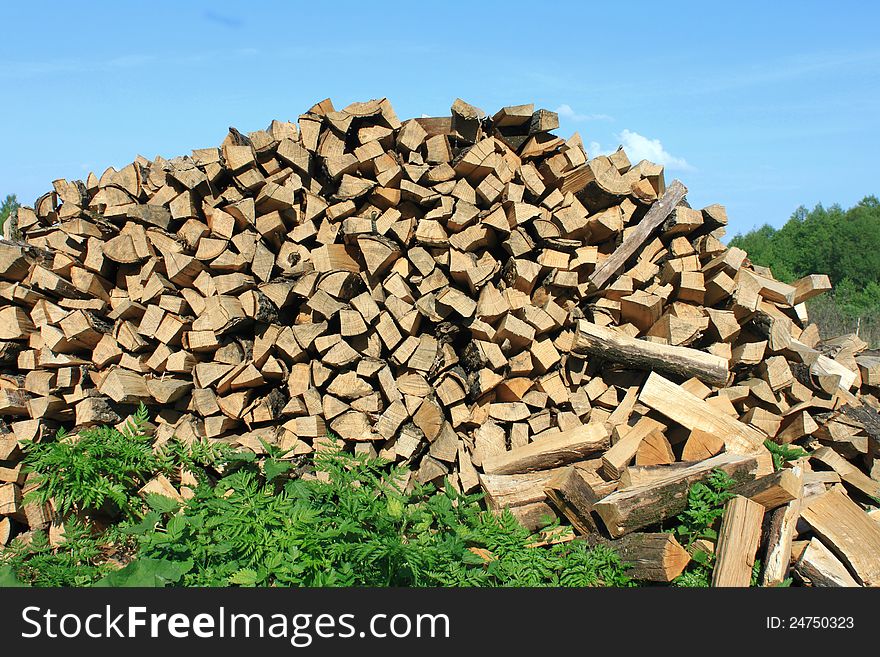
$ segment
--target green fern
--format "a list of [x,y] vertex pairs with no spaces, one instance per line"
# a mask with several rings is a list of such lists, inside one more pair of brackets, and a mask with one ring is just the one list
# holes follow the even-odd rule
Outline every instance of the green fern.
[[45,503],[52,499],[62,516],[71,511],[98,512],[114,517],[120,515],[133,518],[139,514],[143,504],[136,491],[157,474],[172,475],[182,467],[203,476],[205,466],[231,460],[231,448],[218,443],[196,442],[187,446],[176,440],[170,441],[160,449],[154,448],[153,439],[146,434],[148,415],[146,407],[142,403],[121,430],[107,426],[87,428],[72,436],[60,427],[53,442],[25,442],[25,465],[34,475],[36,486],[26,497],[26,501]]
[[730,491],[735,482],[729,475],[720,469],[715,469],[710,475],[705,483],[698,482],[691,486],[688,492],[688,504],[686,510],[676,517],[678,523],[673,530],[677,538],[692,554],[692,561],[684,572],[672,582],[675,586],[686,587],[709,587],[716,557],[705,551],[693,548],[695,542],[702,539],[714,542],[718,538],[715,526],[723,514],[726,502],[735,496]]
[[[287,453],[265,442],[263,455],[230,449],[217,443],[195,442],[187,446],[173,439],[158,449],[146,434],[147,412],[141,408],[120,431],[106,427],[85,430],[72,437],[60,432],[54,442],[26,444],[28,466],[36,473],[39,486],[32,495],[38,502],[53,498],[63,513],[115,509],[119,520],[97,537],[75,530],[65,547],[51,548],[41,537],[11,552],[13,568],[0,572],[9,581],[53,585],[321,586],[632,586],[616,552],[579,541],[542,547],[529,547],[536,539],[508,512],[499,515],[484,509],[480,495],[463,495],[447,484],[441,489],[417,485],[404,490],[405,470],[382,461],[332,450],[319,452],[314,458],[312,476],[297,476]],[[157,472],[173,478],[182,467],[195,473],[199,483],[185,504],[155,494],[142,501],[136,491]],[[106,565],[110,554],[128,565],[117,571]]]
[[56,547],[51,546],[46,531],[36,531],[29,535],[29,540],[16,539],[4,550],[0,551],[0,564],[22,584],[38,587],[81,586],[89,584],[112,570],[107,562],[101,541],[92,536],[88,528],[74,517],[65,523],[63,541]]

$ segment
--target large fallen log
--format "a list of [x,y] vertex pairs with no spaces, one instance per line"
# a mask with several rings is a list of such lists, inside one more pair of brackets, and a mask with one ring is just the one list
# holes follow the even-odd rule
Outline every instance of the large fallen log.
[[729,376],[727,360],[719,356],[682,346],[666,345],[635,339],[621,332],[601,326],[585,320],[579,320],[575,342],[570,350],[574,353],[592,355],[633,369],[654,370],[672,374],[686,378],[696,377],[708,383],[721,386],[725,385]]
[[619,489],[595,503],[594,507],[612,537],[619,537],[641,528],[656,524],[681,512],[687,507],[687,493],[693,484],[707,479],[715,469],[722,470],[738,483],[753,479],[757,464],[756,457],[727,453],[681,468],[676,468],[667,477],[642,486]]

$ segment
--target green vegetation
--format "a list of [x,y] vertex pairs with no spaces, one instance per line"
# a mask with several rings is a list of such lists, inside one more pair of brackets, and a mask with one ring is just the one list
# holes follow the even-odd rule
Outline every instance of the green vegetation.
[[771,455],[775,470],[778,471],[782,469],[785,463],[799,459],[808,456],[807,452],[797,446],[787,445],[781,445],[769,439],[764,441],[764,443]]
[[778,230],[767,225],[731,239],[730,245],[744,249],[753,263],[768,267],[778,279],[789,282],[812,273],[828,273],[834,288],[832,294],[820,296],[809,303],[810,318],[818,324],[823,335],[833,336],[859,329],[860,337],[874,345],[880,344],[880,201],[874,196],[868,196],[847,211],[836,204],[827,209],[820,205],[809,211],[803,207],[799,208],[785,225]]
[[[42,483],[31,499],[54,499],[87,520],[65,522],[64,542],[53,548],[44,532],[32,532],[29,541],[14,540],[11,548],[0,553],[0,585],[67,586],[160,586],[168,584],[203,586],[623,586],[632,584],[615,552],[580,541],[530,548],[535,539],[509,512],[499,516],[484,510],[477,495],[462,495],[448,485],[442,490],[420,486],[404,490],[398,484],[404,471],[381,461],[332,451],[315,457],[313,469],[297,470],[284,454],[269,446],[265,456],[173,441],[158,450],[146,433],[146,413],[142,408],[121,432],[108,427],[85,430],[77,438],[60,434],[54,442],[26,445],[28,463]],[[155,494],[143,502],[136,492],[153,473],[164,473],[173,481],[183,467],[200,479],[191,498],[182,503]],[[97,516],[113,519],[109,524],[94,521]]]
[[726,502],[735,496],[730,491],[735,482],[731,477],[721,470],[714,470],[705,483],[699,482],[692,485],[688,492],[688,507],[675,519],[678,523],[672,530],[678,540],[691,554],[693,560],[679,577],[674,580],[674,585],[684,587],[706,587],[710,585],[714,563],[714,555],[693,546],[699,540],[717,541],[717,526],[722,516]]
[[16,195],[12,194],[7,196],[0,205],[0,234],[2,234],[3,226],[13,212],[17,210],[20,205],[17,200]]
[[137,490],[156,474],[171,474],[176,467],[215,462],[220,456],[219,447],[209,448],[205,442],[186,447],[175,441],[155,450],[152,439],[145,432],[148,417],[146,408],[143,403],[121,431],[108,426],[85,429],[74,437],[69,436],[60,428],[55,441],[43,443],[26,442],[25,465],[35,473],[35,483],[40,484],[25,500],[44,503],[53,498],[60,512],[79,511],[90,513],[100,512],[113,518],[122,515],[129,518],[136,516],[143,502],[137,495]]

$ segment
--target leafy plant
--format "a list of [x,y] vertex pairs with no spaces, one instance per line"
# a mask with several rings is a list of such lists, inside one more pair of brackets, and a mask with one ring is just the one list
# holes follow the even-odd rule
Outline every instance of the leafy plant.
[[[402,487],[408,473],[383,461],[332,451],[317,453],[311,474],[298,477],[286,452],[265,442],[261,458],[248,451],[235,452],[216,443],[181,444],[173,440],[158,450],[145,433],[147,414],[142,407],[123,432],[108,427],[85,430],[75,437],[60,432],[55,442],[26,444],[27,462],[38,478],[37,501],[53,498],[59,507],[85,516],[112,505],[119,521],[94,536],[71,515],[64,544],[51,548],[44,533],[36,532],[30,542],[18,540],[0,559],[0,581],[12,584],[127,586],[522,586],[626,586],[632,584],[615,552],[605,547],[591,548],[582,541],[533,548],[535,538],[508,512],[498,515],[482,508],[480,495],[463,495],[447,484],[442,490],[422,486]],[[185,467],[200,476],[191,499],[182,502],[159,495],[148,495],[145,503],[136,492],[155,473],[171,474]],[[208,476],[212,466],[222,466],[223,477]]]
[[53,548],[45,531],[34,531],[28,541],[14,540],[0,555],[0,586],[19,584],[40,587],[83,586],[91,583],[113,569],[107,562],[102,542],[91,535],[84,523],[72,518],[65,524],[63,539],[59,546]]
[[57,432],[54,442],[25,442],[25,464],[35,475],[36,488],[26,497],[26,501],[45,503],[52,500],[58,512],[64,515],[71,511],[101,512],[112,517],[119,515],[135,517],[143,511],[143,502],[138,495],[138,489],[156,474],[172,475],[181,468],[204,480],[207,467],[253,458],[253,453],[235,453],[227,444],[196,441],[186,445],[174,439],[157,449],[152,437],[146,434],[148,416],[146,407],[142,404],[121,430],[108,426],[88,428],[69,436],[62,428]]
[[770,453],[773,461],[774,469],[777,471],[782,469],[785,463],[791,461],[808,456],[807,452],[796,446],[779,444],[769,439],[764,441],[764,444]]
[[28,500],[46,504],[51,498],[62,515],[72,510],[102,510],[112,515],[120,513],[132,515],[140,505],[135,491],[161,468],[161,461],[153,451],[152,439],[144,433],[147,420],[147,410],[142,404],[122,431],[108,426],[84,429],[76,435],[68,435],[60,428],[54,441],[42,443],[26,442],[25,465],[36,474],[35,483],[39,484],[29,495]]
[[704,539],[713,541],[717,539],[717,532],[713,527],[718,519],[722,517],[725,503],[735,496],[728,490],[736,483],[729,475],[720,469],[716,469],[710,474],[705,483],[699,482],[692,485],[688,492],[688,504],[687,509],[677,516],[678,525],[674,529],[677,539],[689,548],[697,539]]
[[210,486],[199,486],[193,499],[178,511],[152,504],[153,510],[127,530],[139,537],[141,556],[168,563],[192,563],[181,582],[190,586],[242,585],[247,586],[572,586],[625,585],[630,583],[616,554],[604,548],[592,549],[581,543],[540,548],[528,547],[533,538],[508,512],[500,516],[481,510],[478,496],[463,496],[447,485],[441,492],[419,486],[407,493],[398,484],[404,472],[378,460],[335,452],[317,455],[315,466],[328,477],[289,479],[277,486],[277,466],[268,461],[261,468],[243,467]]
[[710,583],[715,559],[714,555],[702,549],[692,549],[697,540],[717,541],[718,535],[715,526],[723,514],[725,504],[735,496],[729,491],[736,482],[722,470],[716,469],[710,475],[705,483],[697,482],[688,490],[688,504],[686,510],[677,516],[677,524],[673,530],[677,538],[692,554],[692,562],[685,571],[673,581],[676,586],[689,587],[708,587]]

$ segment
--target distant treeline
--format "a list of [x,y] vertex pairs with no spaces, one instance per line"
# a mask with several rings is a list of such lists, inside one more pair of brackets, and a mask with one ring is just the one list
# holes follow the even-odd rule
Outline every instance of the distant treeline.
[[858,329],[861,337],[876,346],[880,340],[880,201],[874,196],[868,196],[846,211],[837,204],[828,208],[818,205],[810,211],[801,206],[783,227],[775,229],[768,225],[733,238],[729,244],[744,249],[753,263],[770,268],[777,279],[789,282],[812,273],[827,273],[834,287],[832,293],[818,298],[809,304],[812,319],[818,323],[824,338]]

